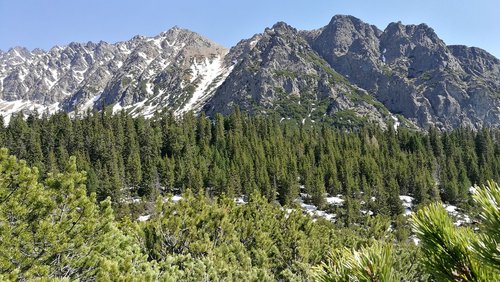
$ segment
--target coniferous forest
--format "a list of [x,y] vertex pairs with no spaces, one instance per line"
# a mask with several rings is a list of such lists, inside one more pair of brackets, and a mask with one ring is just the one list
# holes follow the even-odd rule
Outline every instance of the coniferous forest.
[[[462,128],[449,132],[411,130],[390,125],[385,131],[372,124],[349,127],[282,119],[277,116],[251,116],[236,109],[230,116],[216,115],[212,118],[187,114],[181,118],[169,113],[159,113],[150,119],[106,111],[70,118],[65,112],[43,117],[18,115],[11,118],[9,125],[0,127],[0,146],[5,147],[0,154],[0,276],[1,280],[63,279],[87,281],[313,281],[493,281],[499,278],[499,230],[500,174],[500,129],[473,130]],[[304,214],[296,200],[305,196],[308,203],[336,215],[333,221]],[[473,217],[472,223],[457,227],[439,201],[456,207]],[[400,195],[414,197],[414,215],[406,215]],[[336,195],[343,198],[343,205],[328,205],[326,197]],[[235,198],[244,198],[244,204],[235,203]],[[182,201],[174,200],[173,195],[182,195]],[[136,220],[141,215],[148,215],[145,221]]]

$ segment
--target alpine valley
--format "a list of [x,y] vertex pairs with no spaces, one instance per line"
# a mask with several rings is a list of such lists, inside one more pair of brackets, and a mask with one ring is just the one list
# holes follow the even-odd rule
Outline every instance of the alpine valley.
[[[446,45],[428,25],[389,24],[383,31],[356,18],[340,15],[318,30],[298,30],[281,21],[228,49],[186,29],[175,27],[154,37],[137,36],[126,42],[72,43],[45,51],[17,47],[0,53],[0,281],[322,281],[446,281],[455,282],[500,281],[500,60],[478,48]],[[57,16],[64,14],[60,1],[54,1]],[[98,8],[100,13],[129,20],[120,13],[105,12]]]
[[229,49],[191,31],[175,27],[154,37],[136,36],[128,41],[112,44],[104,42],[72,43],[62,47],[57,46],[47,51],[36,49],[31,51],[18,46],[0,54],[0,112],[7,123],[13,113],[52,113],[59,111],[78,113],[110,107],[114,112],[124,110],[134,115],[150,117],[158,110],[171,111],[178,115],[191,111],[196,113],[202,111],[209,115],[217,113],[228,114],[236,107],[254,114],[276,113],[286,118],[315,122],[324,121],[334,124],[347,125],[368,121],[376,123],[385,129],[389,124],[425,128],[433,126],[445,130],[461,127],[476,129],[500,125],[500,60],[480,48],[445,44],[428,25],[404,25],[399,22],[389,24],[383,31],[352,16],[337,15],[324,27],[314,30],[299,30],[280,22]]

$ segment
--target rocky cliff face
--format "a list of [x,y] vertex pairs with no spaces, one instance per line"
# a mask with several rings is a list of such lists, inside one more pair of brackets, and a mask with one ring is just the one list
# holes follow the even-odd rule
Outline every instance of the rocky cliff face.
[[281,22],[247,40],[243,40],[229,50],[195,33],[179,28],[174,28],[155,37],[137,36],[128,41],[110,44],[104,42],[83,44],[72,43],[64,47],[55,47],[48,51],[36,50],[30,51],[17,47],[5,52],[0,52],[0,112],[6,117],[17,111],[82,111],[110,106],[116,111],[122,109],[137,114],[148,116],[161,109],[167,109],[179,114],[192,110],[196,112],[203,110],[209,114],[229,112],[236,106],[256,114],[275,112],[283,117],[346,124],[369,120],[384,126],[390,121],[412,123],[424,128],[433,125],[446,129],[462,126],[474,127],[500,125],[500,60],[478,48],[461,46],[447,46],[427,25],[406,25],[391,23],[384,31],[350,16],[335,16],[328,25],[318,30],[301,31]]
[[313,49],[298,31],[285,23],[281,22],[248,40],[242,41],[229,51],[228,59],[234,64],[233,70],[202,109],[210,114],[217,112],[228,113],[236,106],[248,111],[259,113],[276,112],[284,118],[294,118],[303,120],[318,121],[332,120],[336,118],[352,119],[350,123],[362,118],[384,125],[393,118],[383,105],[379,103],[365,91],[353,85],[329,66],[327,62],[320,56]]
[[447,46],[426,24],[405,26],[400,23],[392,23],[383,31],[362,22],[358,19],[348,16],[335,16],[329,24],[320,30],[303,33],[315,51],[327,60],[331,67],[343,75],[351,82],[365,89],[381,102],[393,113],[399,113],[423,127],[434,125],[446,129],[461,126],[475,127],[498,125],[500,121],[500,86],[499,61],[484,50],[462,46]]

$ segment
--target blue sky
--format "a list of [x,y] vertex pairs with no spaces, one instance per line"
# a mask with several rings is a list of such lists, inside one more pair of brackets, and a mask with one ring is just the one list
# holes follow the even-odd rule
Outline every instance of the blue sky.
[[138,34],[152,36],[175,25],[195,31],[229,48],[241,39],[249,37],[278,21],[284,21],[299,29],[314,29],[326,25],[334,14],[349,14],[357,17],[382,29],[390,22],[401,20],[405,24],[428,23],[447,44],[461,44],[480,47],[500,58],[500,0],[421,0],[417,1],[397,0],[319,0],[299,1],[291,0],[243,1],[233,0],[191,1],[187,0],[177,1],[143,0],[138,1],[122,0],[0,0],[0,49],[5,51],[14,46],[24,46],[30,49],[37,48],[48,49],[55,45],[65,45],[72,41],[82,42],[102,40],[112,42],[126,40]]

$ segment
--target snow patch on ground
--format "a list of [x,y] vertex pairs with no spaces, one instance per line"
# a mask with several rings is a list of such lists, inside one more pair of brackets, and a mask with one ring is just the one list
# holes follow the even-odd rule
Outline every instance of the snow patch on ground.
[[246,204],[248,203],[245,196],[238,196],[240,197],[237,197],[233,200],[238,204]]
[[[325,219],[329,221],[335,222],[337,215],[335,214],[329,213],[326,211],[318,209],[318,207],[312,204],[310,204],[304,202],[312,197],[306,193],[300,193],[298,198],[295,201],[301,208],[305,213],[313,217],[320,217]],[[342,195],[338,194],[337,196],[329,196],[325,197],[326,202],[331,206],[339,206],[343,205],[344,200],[342,199]],[[304,185],[300,185],[301,188],[304,189]]]
[[[460,226],[465,224],[469,224],[472,222],[471,218],[467,214],[460,212],[459,208],[453,205],[446,204],[442,204],[443,207],[453,219],[456,226]],[[413,213],[414,201],[415,200],[413,197],[405,195],[400,195],[399,197],[402,202],[402,206],[404,207],[404,215],[407,216],[411,215]]]
[[477,188],[473,186],[469,187],[469,193],[471,194],[475,194],[477,190]]
[[418,246],[420,241],[415,234],[414,234],[410,236],[410,238],[413,242],[414,244]]
[[407,216],[413,213],[412,212],[414,198],[410,196],[404,195],[400,195],[399,197],[402,202],[402,206],[405,208],[404,215]]
[[183,199],[183,197],[179,195],[174,195],[173,196],[165,197],[163,200],[163,202],[173,201],[171,202],[176,203]]
[[335,205],[339,206],[343,205],[344,200],[339,197],[342,195],[338,195],[336,196],[326,197],[325,199],[327,203],[331,205]]
[[173,202],[177,202],[183,199],[183,197],[178,195],[175,195],[171,197],[171,199]]
[[151,215],[142,215],[141,217],[140,215],[137,219],[137,221],[143,222],[146,221],[150,219]]
[[452,214],[456,214],[457,212],[457,208],[456,206],[443,204],[443,206],[448,213]]
[[335,221],[335,219],[337,215],[336,214],[332,214],[322,210],[319,210],[315,205],[309,204],[304,203],[303,199],[301,198],[295,200],[301,206],[302,210],[311,216],[316,217],[321,217],[327,220],[331,221]]
[[360,211],[363,215],[367,215],[366,214],[370,216],[372,216],[374,213],[370,210],[366,211],[368,210],[360,210]]

